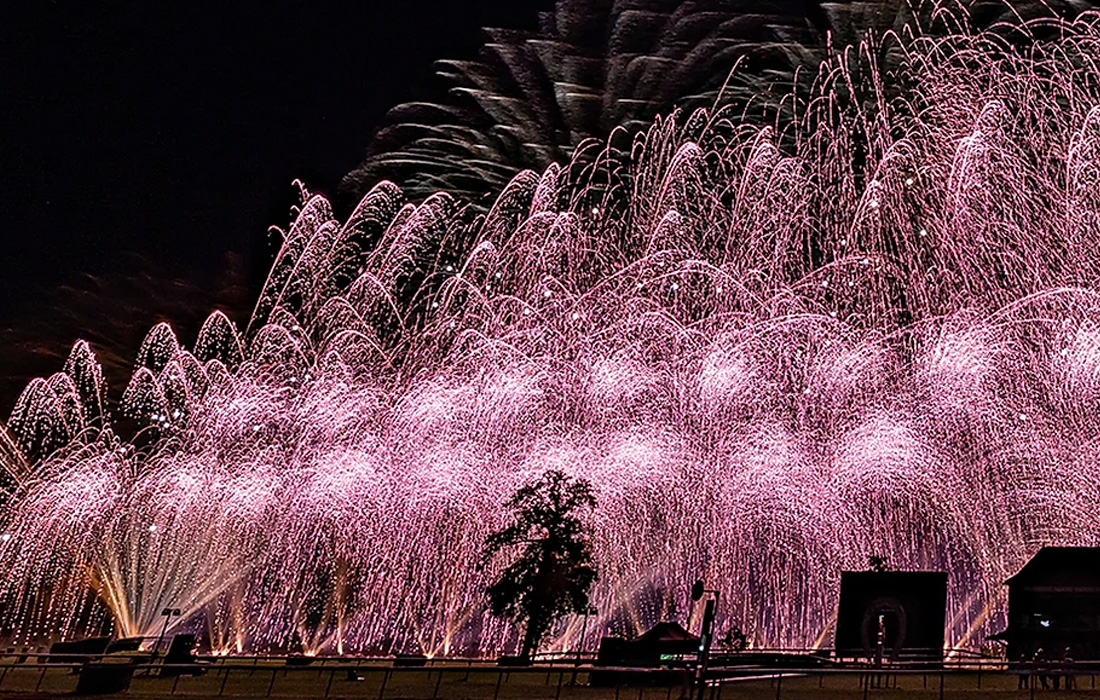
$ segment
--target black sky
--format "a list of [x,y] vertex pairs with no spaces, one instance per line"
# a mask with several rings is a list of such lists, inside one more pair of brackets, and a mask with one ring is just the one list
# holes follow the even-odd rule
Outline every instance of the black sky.
[[[182,279],[197,286],[212,285],[225,273],[227,252],[244,259],[243,269],[262,267],[268,225],[285,225],[296,196],[290,182],[299,177],[314,191],[333,193],[341,177],[359,162],[371,135],[387,109],[403,101],[440,95],[430,67],[434,59],[473,56],[484,38],[481,26],[534,27],[537,10],[551,3],[516,0],[430,2],[373,0],[329,5],[312,2],[249,4],[223,3],[10,3],[0,13],[0,198],[5,263],[0,278],[0,328],[30,323],[47,329],[42,342],[47,353],[63,353],[83,325],[95,325],[97,313],[111,314],[110,299],[67,315],[50,306],[58,287],[80,285],[86,274],[103,281],[133,273],[126,260],[137,256],[150,274]],[[167,313],[152,300],[125,316],[137,336]],[[6,375],[50,371],[3,347],[9,367],[0,367]],[[10,387],[0,387],[0,416],[6,416],[14,399]]]

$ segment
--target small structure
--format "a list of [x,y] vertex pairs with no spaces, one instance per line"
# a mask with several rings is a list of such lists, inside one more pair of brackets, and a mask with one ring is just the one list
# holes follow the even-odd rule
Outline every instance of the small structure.
[[[594,670],[590,677],[590,686],[606,686],[627,684],[672,686],[687,683],[688,679],[684,657],[694,658],[699,649],[700,637],[692,634],[675,622],[659,622],[646,632],[633,640],[614,637],[602,637]],[[652,669],[647,671],[628,671],[612,670],[607,667],[628,667],[634,669]]]
[[173,638],[167,653],[165,654],[160,672],[161,677],[185,675],[199,675],[205,672],[201,664],[197,662],[193,652],[197,636],[193,634],[177,634]]
[[880,662],[884,660],[926,661],[940,662],[943,656],[946,607],[947,576],[945,572],[851,571],[842,573],[835,645],[837,657],[873,659]]
[[1100,660],[1100,547],[1044,547],[1014,576],[1005,582],[1009,589],[1008,628],[992,638],[1006,641],[1008,660],[1033,659],[1040,648],[1048,659],[1061,659],[1067,649],[1074,660]]
[[82,663],[105,654],[111,642],[111,637],[103,636],[52,643],[46,662],[55,664],[66,663]]
[[143,638],[139,637],[122,638],[113,640],[109,637],[103,636],[70,641],[52,643],[46,662],[51,663],[83,663],[90,660],[107,655],[130,652],[137,652],[140,648]]
[[614,637],[604,637],[601,641],[596,664],[608,666],[631,666],[635,667],[656,666],[678,659],[682,656],[697,654],[701,638],[690,633],[676,622],[658,622],[651,629],[634,639],[630,640]]

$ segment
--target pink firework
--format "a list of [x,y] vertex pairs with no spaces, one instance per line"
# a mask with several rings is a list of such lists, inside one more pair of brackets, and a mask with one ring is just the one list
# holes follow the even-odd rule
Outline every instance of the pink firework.
[[[201,629],[215,650],[400,651],[489,654],[512,648],[517,630],[487,614],[484,588],[492,573],[475,569],[484,537],[502,521],[502,504],[517,487],[550,467],[589,479],[599,498],[591,523],[600,575],[588,640],[687,614],[686,590],[700,576],[722,592],[719,626],[739,625],[761,646],[828,645],[840,572],[884,555],[896,567],[949,571],[949,644],[975,645],[1003,622],[1002,582],[1042,544],[1097,544],[1100,449],[1100,18],[1089,13],[1072,22],[1020,25],[1023,49],[989,33],[879,38],[836,57],[817,75],[812,98],[778,134],[721,111],[669,116],[637,136],[629,158],[595,158],[517,175],[485,213],[442,194],[408,204],[396,184],[378,183],[343,224],[322,197],[306,195],[245,331],[216,312],[189,351],[166,324],[151,330],[122,403],[123,416],[142,427],[133,440],[118,439],[92,349],[78,342],[64,372],[28,385],[8,424],[35,466],[11,468],[18,476],[0,511],[0,597],[7,633],[18,639],[59,637],[110,626],[121,634],[156,634],[162,606],[185,611],[176,624]],[[879,76],[876,41],[901,54],[901,76]],[[579,644],[580,619],[555,629],[556,648]]]

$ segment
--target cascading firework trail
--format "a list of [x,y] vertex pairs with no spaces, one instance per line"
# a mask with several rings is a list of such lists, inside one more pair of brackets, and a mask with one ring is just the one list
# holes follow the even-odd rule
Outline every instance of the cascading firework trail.
[[[1024,18],[1072,17],[1098,5],[1097,0],[847,0],[841,3],[816,0],[629,0],[555,0],[551,11],[538,13],[538,32],[492,29],[476,60],[447,60],[436,63],[437,76],[448,89],[436,99],[395,106],[371,140],[365,160],[341,183],[342,194],[356,202],[380,180],[399,181],[406,195],[419,199],[441,190],[477,202],[503,188],[521,169],[544,170],[550,163],[583,160],[598,153],[606,160],[623,154],[635,132],[645,129],[659,115],[716,106],[744,111],[746,118],[787,121],[796,116],[792,108],[807,97],[805,89],[832,48],[856,45],[867,35],[882,36],[888,29],[939,37],[967,27],[1009,32]],[[893,42],[875,42],[860,49],[876,51],[876,70],[891,74],[901,57]]]
[[[869,555],[884,555],[894,566],[949,571],[949,643],[974,646],[1004,621],[1000,583],[1042,544],[1096,544],[1100,454],[1100,17],[1086,12],[1075,21],[1020,24],[1017,44],[988,33],[898,39],[900,89],[885,91],[871,48],[855,47],[827,63],[786,134],[747,125],[720,109],[661,119],[636,139],[629,159],[596,159],[517,175],[485,214],[442,193],[412,205],[391,182],[376,184],[344,224],[334,219],[326,199],[306,193],[245,332],[215,312],[188,351],[165,324],[150,331],[121,408],[142,430],[123,441],[106,406],[102,374],[87,343],[77,343],[63,372],[27,386],[8,423],[35,469],[22,470],[0,512],[0,608],[8,635],[24,641],[111,626],[121,635],[156,634],[162,607],[181,607],[180,624],[203,630],[214,650],[497,652],[516,643],[516,629],[486,614],[486,573],[473,566],[510,493],[542,471],[555,467],[593,482],[599,502],[591,521],[600,573],[588,643],[607,631],[632,631],[685,610],[689,583],[701,576],[723,593],[718,627],[740,625],[758,646],[827,645],[841,569],[864,567]],[[580,619],[556,629],[555,646],[576,645]]]

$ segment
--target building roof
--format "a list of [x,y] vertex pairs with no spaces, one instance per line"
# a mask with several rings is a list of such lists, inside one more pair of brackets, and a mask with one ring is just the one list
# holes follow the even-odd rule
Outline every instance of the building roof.
[[675,622],[658,622],[649,630],[638,637],[636,641],[646,643],[690,642],[694,644],[700,641],[699,637],[688,632],[679,624]]
[[859,581],[868,584],[890,585],[909,584],[927,585],[932,582],[938,582],[942,580],[946,585],[947,571],[908,571],[888,570],[884,571],[863,570],[859,571],[841,571],[842,580]]
[[1010,586],[1040,583],[1048,585],[1058,585],[1069,586],[1085,584],[1100,586],[1100,547],[1042,547],[1024,566],[1018,573],[1007,580],[1004,584]]

